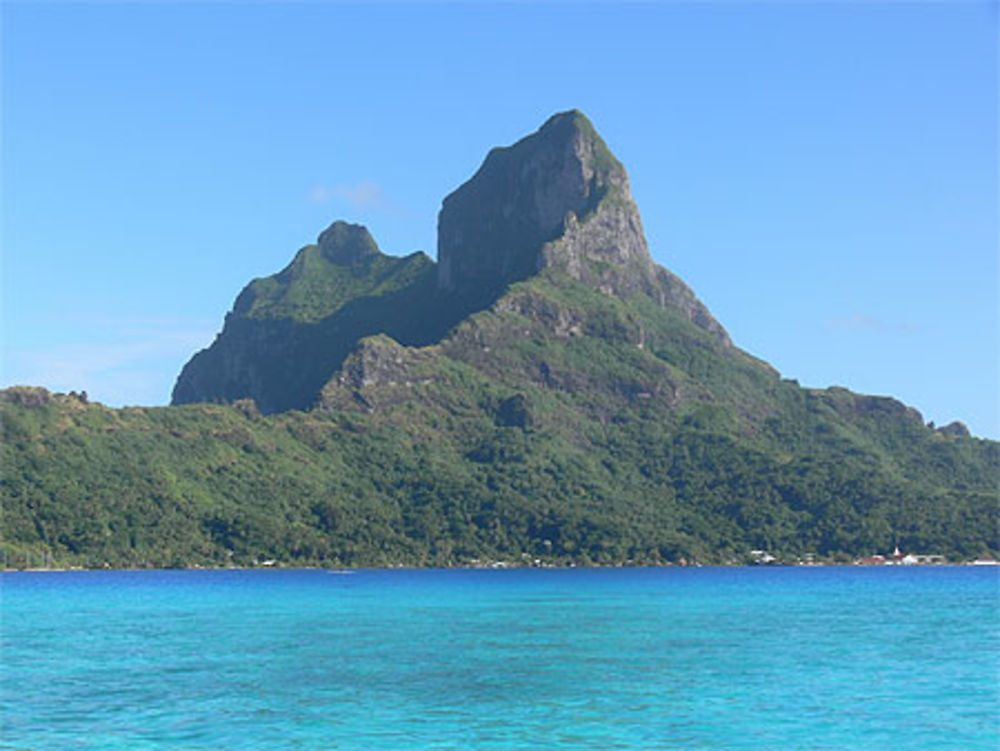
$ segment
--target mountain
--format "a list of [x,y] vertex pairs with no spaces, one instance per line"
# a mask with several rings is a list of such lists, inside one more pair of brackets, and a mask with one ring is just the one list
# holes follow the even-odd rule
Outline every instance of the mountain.
[[562,112],[510,147],[493,149],[471,179],[445,198],[439,216],[438,263],[419,253],[401,259],[382,254],[366,228],[336,221],[277,275],[252,281],[239,295],[216,341],[183,367],[169,407],[112,409],[26,386],[2,392],[4,551],[18,561],[41,555],[85,565],[248,565],[271,558],[285,565],[449,565],[485,560],[596,564],[748,561],[751,550],[835,560],[900,548],[958,558],[996,554],[998,443],[974,438],[958,424],[935,430],[915,410],[890,398],[859,395],[841,388],[805,389],[738,347],[686,284],[652,261],[625,171],[583,114]]
[[439,287],[473,297],[482,290],[498,292],[510,283],[529,278],[546,269],[558,270],[587,286],[624,300],[641,293],[661,305],[676,308],[690,320],[728,343],[728,336],[686,285],[666,270],[656,266],[650,257],[637,207],[632,199],[626,172],[582,113],[574,111],[553,116],[539,131],[508,148],[493,149],[474,177],[444,200],[439,220]]
[[402,259],[383,255],[365,227],[338,221],[318,236],[317,243],[301,249],[288,267],[273,276],[253,281],[240,293],[216,341],[186,364],[175,386],[172,403],[226,402],[251,397],[265,413],[314,407],[323,385],[364,337],[382,332],[403,345],[420,346],[435,342],[471,312],[488,307],[512,284],[547,270],[558,271],[588,287],[624,299],[640,294],[673,309],[728,344],[728,335],[684,283],[652,262],[625,171],[582,112],[556,114],[536,132],[507,148],[494,148],[473,177],[445,199],[439,218],[438,266],[420,252]]
[[[440,337],[451,322],[436,317],[424,303],[435,292],[435,264],[421,252],[401,259],[382,254],[366,228],[337,221],[320,235],[316,244],[302,248],[287,267],[276,275],[252,281],[239,295],[219,337],[210,348],[195,355],[180,374],[173,393],[173,404],[207,401],[226,403],[241,398],[254,398],[262,410],[270,412],[309,408],[320,388],[361,337],[382,332],[408,344],[420,345]],[[408,315],[415,308],[422,308],[419,316]]]

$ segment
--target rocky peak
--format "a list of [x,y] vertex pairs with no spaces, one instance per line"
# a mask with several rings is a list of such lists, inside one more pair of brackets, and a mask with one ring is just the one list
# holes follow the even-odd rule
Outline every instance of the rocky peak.
[[962,422],[957,420],[936,429],[939,434],[953,438],[966,438],[971,436],[971,433],[966,425]]
[[438,254],[440,287],[450,290],[493,288],[530,276],[545,266],[541,246],[563,235],[569,214],[577,218],[587,216],[609,192],[629,195],[626,173],[585,117],[577,110],[554,115],[535,133],[506,148],[494,148],[474,176],[445,199],[439,218]]
[[337,220],[319,235],[317,242],[323,256],[332,262],[341,265],[347,265],[369,256],[377,256],[381,254],[380,250],[366,227]]
[[29,408],[36,408],[48,405],[53,401],[53,394],[43,387],[27,386],[15,386],[0,390],[0,403],[7,403]]
[[680,280],[652,263],[639,214],[631,195],[627,173],[582,112],[575,110],[554,115],[537,132],[508,147],[493,149],[473,177],[444,199],[438,223],[438,284],[441,289],[470,298],[493,295],[507,285],[552,267],[609,295],[627,298],[637,293],[646,294],[662,306],[679,308],[689,319],[728,344],[728,336],[703,305]]

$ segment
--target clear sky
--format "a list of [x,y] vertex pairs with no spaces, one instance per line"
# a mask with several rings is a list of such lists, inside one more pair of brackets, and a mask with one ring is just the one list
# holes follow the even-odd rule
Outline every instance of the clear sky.
[[582,108],[629,171],[654,258],[687,281],[741,346],[807,386],[841,385],[861,392],[896,396],[939,424],[961,418],[977,435],[998,438],[998,298],[997,3],[989,1],[926,3],[830,2],[399,4],[298,3],[31,3],[6,0],[2,7],[2,385],[30,383],[61,391],[82,389],[106,404],[165,404],[183,362],[212,341],[237,293],[251,278],[276,272],[335,218],[366,223],[385,253],[435,252],[436,215],[443,197],[474,173],[490,147],[514,142],[559,110]]

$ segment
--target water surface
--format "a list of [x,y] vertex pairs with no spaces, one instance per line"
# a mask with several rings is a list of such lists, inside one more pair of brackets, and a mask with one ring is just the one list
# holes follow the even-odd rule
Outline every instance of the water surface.
[[770,568],[381,571],[197,571],[10,573],[0,575],[2,658],[0,749],[552,749],[997,749],[1000,744],[1000,626],[997,569],[962,567],[880,568]]

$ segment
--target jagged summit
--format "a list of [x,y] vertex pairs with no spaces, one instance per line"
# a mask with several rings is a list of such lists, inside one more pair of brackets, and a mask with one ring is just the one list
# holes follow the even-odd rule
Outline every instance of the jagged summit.
[[[638,294],[678,313],[728,347],[728,335],[685,284],[652,261],[625,170],[584,115],[575,110],[554,115],[536,132],[510,146],[492,149],[474,176],[445,199],[439,217],[439,259],[437,265],[421,252],[402,258],[383,254],[365,226],[336,220],[277,274],[253,280],[238,296],[215,343],[189,360],[175,384],[172,403],[254,398],[265,413],[315,406],[323,385],[335,375],[363,338],[384,333],[406,347],[437,343],[468,316],[496,305],[511,285],[549,270],[565,282],[575,281],[601,293],[627,301]],[[539,308],[534,300],[526,308]]]
[[713,333],[725,345],[730,341],[724,329],[680,279],[654,264],[649,252],[637,206],[631,195],[627,173],[586,117],[578,109],[554,115],[538,131],[505,148],[494,148],[472,178],[444,199],[438,222],[438,284],[442,289],[468,298],[485,294],[549,268],[560,269],[572,277],[607,294],[626,299],[641,292],[661,305],[676,308],[695,324]]
[[[473,177],[444,199],[439,219],[438,261],[440,287],[451,290],[496,286],[530,276],[551,263],[541,251],[544,245],[564,235],[570,223],[588,218],[603,200],[611,198],[618,204],[631,204],[627,174],[584,115],[575,110],[554,115],[537,132],[506,148],[493,148]],[[635,251],[649,260],[640,225],[634,225],[614,243],[622,256]]]
[[366,227],[339,220],[334,222],[318,236],[317,243],[324,257],[337,264],[344,265],[356,262],[361,259],[368,257],[381,255],[379,248]]
[[373,292],[372,287],[382,281],[390,270],[394,270],[404,261],[415,261],[418,257],[425,263],[431,263],[423,254],[415,254],[405,259],[391,257],[382,253],[366,227],[337,220],[320,234],[316,244],[308,245],[298,251],[292,261],[279,273],[252,281],[239,295],[234,305],[233,315],[260,318],[287,318],[316,321],[326,317],[360,294]]
[[337,220],[319,236],[317,243],[300,248],[291,263],[277,274],[253,280],[239,294],[221,332],[209,348],[196,354],[184,367],[173,390],[172,403],[230,401],[252,397],[264,413],[309,408],[325,382],[362,337],[385,332],[405,343],[423,344],[440,336],[445,323],[440,322],[435,310],[414,317],[413,311],[433,295],[435,288],[434,263],[420,251],[403,258],[382,254],[366,227]]
[[214,342],[187,362],[174,388],[173,403],[224,402],[234,406],[110,410],[82,399],[23,388],[0,392],[3,530],[8,552],[53,550],[63,565],[128,566],[254,565],[262,559],[313,566],[466,565],[484,561],[540,561],[562,565],[757,561],[754,550],[790,561],[812,555],[828,561],[864,556],[889,547],[965,559],[995,555],[1000,443],[975,439],[958,423],[935,430],[914,410],[891,398],[801,387],[735,346],[685,284],[651,261],[624,170],[581,114],[572,111],[552,118],[534,135],[491,153],[474,177],[443,202],[441,267],[421,252],[403,258],[382,254],[365,228],[337,221],[278,273],[249,282]]

